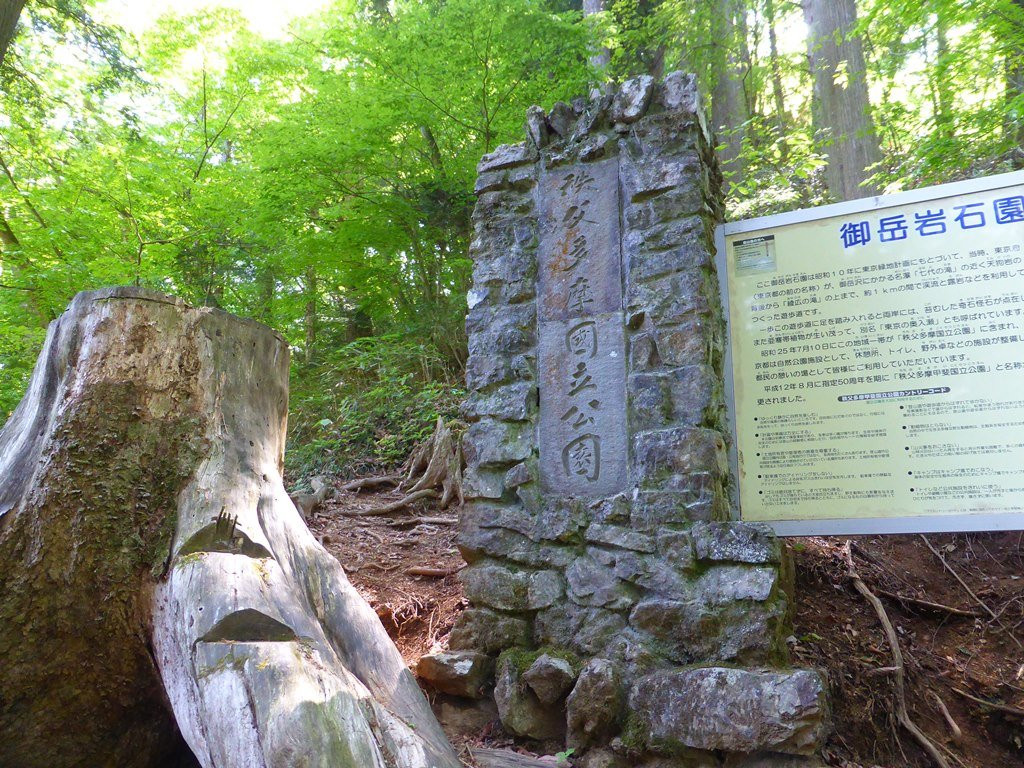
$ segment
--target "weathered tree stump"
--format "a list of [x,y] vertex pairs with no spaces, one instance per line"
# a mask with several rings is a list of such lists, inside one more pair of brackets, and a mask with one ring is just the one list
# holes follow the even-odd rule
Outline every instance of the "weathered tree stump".
[[282,339],[267,327],[138,289],[121,288],[78,295],[63,316],[53,323],[26,396],[0,434],[0,765],[11,768],[82,766],[167,766],[180,732],[203,768],[318,766],[456,768],[458,760],[374,612],[350,586],[340,566],[312,537],[283,487],[281,472],[287,409],[288,350]]

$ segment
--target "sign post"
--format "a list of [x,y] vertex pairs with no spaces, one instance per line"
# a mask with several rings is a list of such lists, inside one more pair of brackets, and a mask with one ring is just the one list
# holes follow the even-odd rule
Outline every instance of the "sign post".
[[1024,529],[1024,171],[721,225],[716,232],[719,270],[729,331],[726,362],[733,439],[732,462],[741,519],[770,523],[779,535],[884,533]]

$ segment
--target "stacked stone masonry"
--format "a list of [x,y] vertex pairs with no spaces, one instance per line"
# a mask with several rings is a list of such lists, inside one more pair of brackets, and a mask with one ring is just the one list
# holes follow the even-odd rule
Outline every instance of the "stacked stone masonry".
[[694,79],[675,72],[659,83],[645,76],[551,109],[530,108],[525,143],[497,148],[480,162],[471,252],[475,265],[469,300],[465,454],[467,502],[460,523],[460,547],[469,565],[462,574],[469,604],[451,634],[450,651],[496,656],[496,699],[506,728],[524,737],[565,739],[592,766],[817,765],[811,756],[820,745],[827,723],[824,684],[816,672],[785,672],[788,602],[780,546],[768,529],[729,521],[722,360],[724,332],[713,257],[713,229],[720,218],[719,175]]

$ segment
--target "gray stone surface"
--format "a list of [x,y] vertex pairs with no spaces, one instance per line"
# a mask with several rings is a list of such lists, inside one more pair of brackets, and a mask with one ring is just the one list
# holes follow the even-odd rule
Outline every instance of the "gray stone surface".
[[426,682],[437,691],[459,697],[477,699],[484,695],[484,689],[493,677],[494,661],[490,656],[474,651],[457,651],[423,655],[416,664],[416,676]]
[[515,659],[503,655],[498,662],[494,695],[499,715],[504,728],[515,735],[540,740],[559,738],[564,734],[566,725],[559,707],[545,706],[523,679],[522,672],[517,666]]
[[616,733],[619,727],[625,695],[621,671],[615,663],[606,659],[594,658],[585,665],[567,701],[566,716],[568,731],[567,745],[577,749],[598,742],[605,742]]
[[639,119],[647,109],[654,90],[654,78],[649,75],[641,75],[624,82],[614,97],[611,117],[614,122],[631,123]]
[[764,750],[789,754],[810,755],[820,748],[827,734],[827,703],[824,683],[817,673],[806,670],[790,672],[758,672],[732,668],[708,667],[654,673],[638,680],[631,691],[630,702],[638,718],[644,737],[653,749],[670,753],[679,748],[690,748],[752,753]]
[[571,665],[567,660],[547,654],[541,654],[523,674],[523,681],[534,693],[542,704],[549,706],[556,704],[571,690],[576,679],[576,675]]
[[494,654],[508,648],[529,646],[531,642],[531,633],[529,623],[523,619],[498,613],[482,608],[471,607],[462,612],[457,618],[449,639],[449,649],[454,650],[474,650],[487,654]]
[[460,574],[466,596],[471,602],[504,611],[530,611],[548,607],[561,598],[564,593],[562,576],[554,571],[532,571],[510,568],[495,564],[483,564],[470,566]]
[[698,523],[693,526],[692,533],[697,557],[702,561],[725,562],[735,562],[759,564],[777,564],[781,562],[781,545],[771,528],[765,524],[733,522],[721,522]]

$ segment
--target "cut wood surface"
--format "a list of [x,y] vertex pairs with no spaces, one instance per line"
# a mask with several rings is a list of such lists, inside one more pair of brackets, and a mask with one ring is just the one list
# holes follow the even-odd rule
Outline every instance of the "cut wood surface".
[[264,326],[138,289],[116,289],[78,295],[66,314],[54,323],[25,399],[0,434],[0,599],[0,765],[24,768],[93,765],[164,766],[177,738],[175,723],[202,768],[280,768],[349,765],[371,768],[456,768],[460,763],[376,614],[351,587],[340,566],[307,530],[281,479],[287,407],[288,350],[280,336]]

